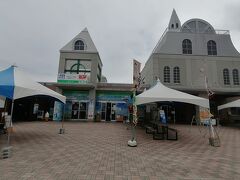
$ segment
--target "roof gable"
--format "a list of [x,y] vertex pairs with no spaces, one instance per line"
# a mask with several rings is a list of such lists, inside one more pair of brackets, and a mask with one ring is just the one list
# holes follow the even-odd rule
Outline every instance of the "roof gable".
[[[87,28],[86,28],[83,30],[69,42],[62,48],[61,47],[60,51],[68,51],[81,52],[98,53],[97,49],[89,33]],[[84,50],[74,50],[74,45],[76,41],[77,41],[79,40],[83,41],[84,45]]]

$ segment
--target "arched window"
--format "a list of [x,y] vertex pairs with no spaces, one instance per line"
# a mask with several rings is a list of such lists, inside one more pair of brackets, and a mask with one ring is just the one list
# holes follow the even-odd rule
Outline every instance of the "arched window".
[[183,54],[192,54],[192,44],[191,40],[187,39],[184,39],[182,43],[182,50]]
[[233,69],[232,73],[233,75],[233,84],[235,85],[239,85],[239,74],[237,69]]
[[223,77],[225,86],[226,85],[230,85],[229,69],[228,71],[228,69],[224,69],[223,72]]
[[180,83],[180,68],[178,67],[174,67],[174,83]]
[[207,43],[208,55],[217,55],[217,49],[216,42],[212,40],[208,41]]
[[164,68],[164,82],[166,83],[170,83],[170,67],[166,66]]
[[77,40],[74,45],[74,50],[84,50],[84,42],[81,40]]

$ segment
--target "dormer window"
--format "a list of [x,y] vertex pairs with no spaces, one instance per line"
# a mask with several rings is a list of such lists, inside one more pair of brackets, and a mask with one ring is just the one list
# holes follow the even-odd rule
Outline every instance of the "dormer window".
[[178,28],[178,23],[176,23],[176,28]]
[[81,40],[77,40],[74,45],[74,50],[84,50],[84,42]]
[[211,40],[207,42],[207,45],[208,55],[217,55],[217,46],[215,41]]
[[174,28],[174,24],[172,24],[171,26],[172,30]]

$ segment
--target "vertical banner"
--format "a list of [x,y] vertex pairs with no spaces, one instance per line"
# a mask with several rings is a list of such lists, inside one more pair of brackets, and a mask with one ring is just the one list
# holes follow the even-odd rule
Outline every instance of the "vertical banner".
[[94,118],[93,116],[94,112],[93,114],[94,110],[94,107],[93,100],[91,100],[89,101],[88,110],[88,119],[93,119]]
[[141,63],[136,60],[133,60],[133,83],[135,88],[137,84],[138,86],[139,84],[139,79],[140,71]]
[[137,106],[135,102],[136,102],[136,92],[134,89],[133,96],[133,122],[136,126],[138,121],[137,116]]
[[138,121],[137,116],[137,106],[135,102],[136,102],[136,89],[137,91],[139,84],[140,86],[139,76],[140,78],[140,73],[141,63],[136,60],[133,60],[133,82],[134,86],[133,97],[133,123],[136,125]]
[[54,105],[53,116],[53,120],[56,121],[61,121],[63,116],[63,103],[59,102],[60,101],[55,101]]

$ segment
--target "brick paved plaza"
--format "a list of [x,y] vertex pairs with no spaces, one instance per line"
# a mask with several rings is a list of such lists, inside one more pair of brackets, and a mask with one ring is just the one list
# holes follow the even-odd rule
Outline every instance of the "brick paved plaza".
[[[179,130],[179,141],[153,140],[151,134],[146,134],[144,129],[138,128],[137,133],[138,147],[132,148],[127,146],[127,142],[131,136],[131,131],[127,129],[125,124],[117,123],[93,123],[69,122],[65,124],[66,135],[57,134],[61,124],[53,122],[25,122],[23,123],[15,123],[14,130],[14,134],[12,138],[13,152],[11,159],[0,159],[0,179],[8,180],[17,179],[40,179],[44,180],[87,179],[130,179],[134,180],[143,179],[220,179],[240,179],[240,129],[236,128],[220,127],[221,147],[212,147],[208,145],[208,137],[203,134],[208,131],[204,127],[201,134],[196,126],[191,128],[189,125],[178,125],[174,126]],[[1,147],[5,143],[6,137],[0,134],[0,143]]]

